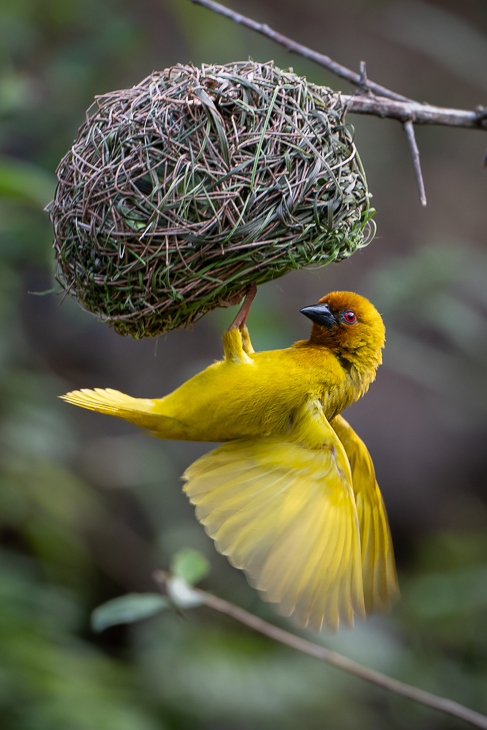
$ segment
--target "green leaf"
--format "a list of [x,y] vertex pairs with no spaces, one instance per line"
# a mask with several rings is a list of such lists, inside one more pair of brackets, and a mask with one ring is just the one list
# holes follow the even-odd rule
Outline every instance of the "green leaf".
[[199,551],[189,548],[185,548],[173,556],[171,563],[171,574],[182,579],[188,584],[193,585],[197,583],[209,574],[210,570],[210,563]]
[[91,624],[94,631],[100,632],[110,626],[120,624],[133,622],[147,618],[170,606],[167,598],[158,594],[149,593],[145,594],[131,593],[109,601],[96,608],[92,613],[91,618]]

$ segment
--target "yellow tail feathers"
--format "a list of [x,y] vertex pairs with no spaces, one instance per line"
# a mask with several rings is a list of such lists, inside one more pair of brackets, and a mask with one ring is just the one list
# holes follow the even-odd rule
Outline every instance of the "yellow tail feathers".
[[134,398],[114,389],[103,389],[97,388],[93,390],[85,389],[70,392],[60,397],[66,401],[79,406],[92,410],[116,416],[128,411],[147,412],[153,407],[153,401],[149,399],[140,399]]
[[[85,389],[70,392],[60,398],[68,402],[78,406],[124,419],[141,427],[154,432],[163,430],[165,422],[173,420],[155,412],[154,405],[155,401],[150,399],[141,399],[132,397],[113,389],[101,389],[97,388],[93,390]],[[171,438],[170,435],[160,434],[164,438]]]

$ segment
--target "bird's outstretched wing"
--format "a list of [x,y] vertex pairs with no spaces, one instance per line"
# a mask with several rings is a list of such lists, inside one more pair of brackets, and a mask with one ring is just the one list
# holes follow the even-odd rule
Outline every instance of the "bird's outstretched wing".
[[258,589],[266,600],[278,603],[282,614],[293,615],[298,624],[320,630],[323,622],[332,630],[337,630],[340,621],[351,626],[355,615],[364,617],[364,608],[359,528],[349,464],[342,445],[326,419],[319,402],[310,402],[297,411],[289,439],[273,437],[232,441],[205,455],[188,468],[184,475],[186,493],[196,508],[196,515],[216,544],[217,549],[227,557],[234,566],[244,570],[251,584]]
[[356,503],[360,529],[365,607],[367,612],[388,610],[393,602],[399,598],[399,592],[391,537],[385,507],[375,476],[374,467],[366,446],[343,417],[338,416],[330,423],[344,447],[352,470],[352,480]]

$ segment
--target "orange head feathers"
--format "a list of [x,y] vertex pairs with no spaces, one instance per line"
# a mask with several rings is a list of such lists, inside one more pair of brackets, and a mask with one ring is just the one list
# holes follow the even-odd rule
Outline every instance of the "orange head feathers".
[[385,341],[385,329],[381,316],[373,305],[365,298],[352,292],[331,292],[319,300],[319,304],[306,307],[299,310],[314,322],[309,342],[312,345],[325,347],[336,353],[339,357],[360,370],[375,368],[382,362],[381,350]]

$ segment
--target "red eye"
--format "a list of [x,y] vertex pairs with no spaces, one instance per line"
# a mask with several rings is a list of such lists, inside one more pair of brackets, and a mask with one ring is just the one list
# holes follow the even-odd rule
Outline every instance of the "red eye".
[[355,322],[356,321],[356,317],[355,313],[351,310],[347,310],[344,315],[346,322],[350,324]]

